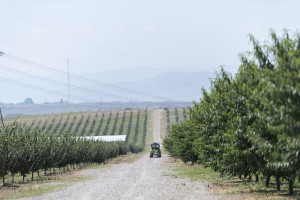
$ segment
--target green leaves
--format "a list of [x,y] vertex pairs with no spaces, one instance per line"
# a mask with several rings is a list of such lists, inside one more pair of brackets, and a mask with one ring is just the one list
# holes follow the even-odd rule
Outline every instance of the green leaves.
[[223,173],[228,173],[232,175],[248,175],[261,173],[267,176],[274,175],[278,181],[283,177],[288,180],[291,185],[296,176],[300,174],[300,94],[300,36],[297,32],[293,38],[285,29],[282,37],[278,37],[275,33],[271,31],[271,42],[262,45],[251,35],[250,40],[253,44],[253,52],[248,52],[240,55],[241,63],[238,73],[233,78],[222,68],[211,83],[210,92],[202,89],[203,95],[199,102],[194,102],[194,106],[189,111],[189,117],[184,123],[172,126],[169,136],[165,139],[164,143],[171,155],[182,159],[186,162],[191,161],[201,163]]
[[9,171],[13,174],[20,173],[24,176],[30,172],[36,171],[39,169],[47,169],[55,167],[64,167],[69,164],[88,163],[99,163],[103,162],[107,159],[115,157],[121,154],[127,153],[127,146],[125,142],[108,142],[79,139],[66,132],[56,135],[52,132],[42,132],[40,128],[36,127],[30,131],[28,128],[23,128],[21,124],[15,123],[6,126],[0,130],[0,178],[4,177]]

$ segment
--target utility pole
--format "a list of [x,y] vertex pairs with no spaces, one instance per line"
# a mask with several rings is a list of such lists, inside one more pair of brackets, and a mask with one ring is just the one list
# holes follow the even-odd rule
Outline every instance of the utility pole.
[[0,115],[3,128],[4,127],[4,123],[1,109],[0,107]]
[[67,74],[68,82],[68,103],[70,103],[70,86],[69,73],[69,57],[67,60],[67,66],[68,76]]

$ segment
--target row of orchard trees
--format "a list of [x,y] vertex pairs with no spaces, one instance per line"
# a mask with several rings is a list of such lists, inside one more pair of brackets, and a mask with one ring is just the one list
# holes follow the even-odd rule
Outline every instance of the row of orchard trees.
[[30,130],[15,122],[0,129],[0,178],[3,178],[3,185],[5,182],[4,176],[10,172],[13,175],[19,173],[23,176],[23,182],[25,176],[31,172],[33,180],[33,172],[43,169],[45,170],[50,169],[51,174],[51,168],[57,168],[68,167],[68,165],[73,165],[83,163],[102,163],[107,159],[115,157],[121,154],[127,154],[127,145],[123,142],[107,142],[90,140],[77,138],[68,133],[56,134],[41,131],[39,127]]
[[293,184],[300,176],[300,33],[291,37],[288,31],[284,31],[283,37],[279,37],[271,31],[271,42],[262,45],[251,35],[250,40],[254,45],[253,51],[241,55],[241,64],[237,73],[234,77],[222,69],[211,83],[210,91],[202,90],[204,96],[189,109],[189,116],[186,121],[177,125],[173,125],[169,135],[164,141],[164,146],[172,156],[180,158],[187,162],[200,163],[222,173],[226,173],[235,176],[255,177],[258,182],[258,175],[266,176],[266,185],[268,187],[271,175],[276,177],[277,190],[280,191],[280,179],[286,179],[289,184],[289,193],[293,194]]

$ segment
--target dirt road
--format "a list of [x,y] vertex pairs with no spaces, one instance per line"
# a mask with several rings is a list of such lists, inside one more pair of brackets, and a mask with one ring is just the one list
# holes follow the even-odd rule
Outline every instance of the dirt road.
[[[196,182],[192,182],[186,179],[181,179],[170,176],[172,172],[167,163],[169,159],[164,153],[161,158],[149,158],[148,154],[135,162],[130,164],[117,164],[110,168],[93,170],[87,171],[87,173],[92,173],[96,178],[92,180],[78,183],[65,189],[60,190],[53,193],[34,198],[31,199],[110,199],[114,200],[121,199],[137,199],[141,200],[146,199],[156,200],[177,199],[215,199],[217,196],[213,196],[206,191],[206,183]],[[154,141],[161,142],[160,133],[160,119],[161,111],[157,109],[154,114],[154,124],[153,135]]]

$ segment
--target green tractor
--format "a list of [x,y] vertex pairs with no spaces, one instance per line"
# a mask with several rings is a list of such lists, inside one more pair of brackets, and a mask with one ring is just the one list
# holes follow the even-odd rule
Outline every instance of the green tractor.
[[161,153],[160,144],[158,143],[152,143],[150,149],[150,158],[152,158],[154,154],[155,155],[158,157],[161,157]]

